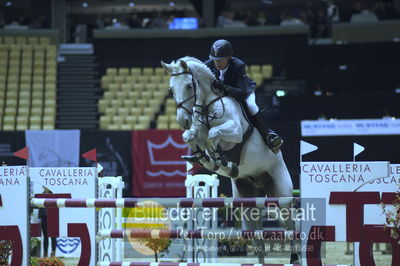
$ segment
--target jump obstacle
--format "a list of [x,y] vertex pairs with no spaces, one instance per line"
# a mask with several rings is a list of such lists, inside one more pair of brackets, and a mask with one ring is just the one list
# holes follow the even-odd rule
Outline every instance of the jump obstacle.
[[[255,264],[241,263],[185,263],[179,262],[175,263],[173,262],[162,262],[158,263],[154,262],[153,263],[143,262],[113,262],[109,263],[101,263],[97,266],[300,266],[300,264],[263,264],[259,263]],[[334,265],[324,264],[320,266],[332,266]],[[334,266],[340,266],[335,264]]]
[[[97,264],[99,265],[97,266],[301,266],[301,264],[265,264],[255,263],[257,264],[249,263],[185,263],[177,262],[179,263],[163,262],[158,263],[154,262],[151,263],[147,262],[101,262]],[[319,264],[319,266],[347,266],[349,265],[341,264]]]
[[[259,264],[237,263],[188,263],[176,262],[178,263],[170,262],[162,262],[158,263],[154,262],[153,263],[143,262],[113,262],[109,263],[101,263],[97,266],[300,266],[300,264],[263,264],[257,263]],[[325,266],[334,266],[332,265],[324,264],[322,265]],[[334,265],[335,266],[340,266],[338,265]]]
[[[94,198],[90,199],[62,198],[31,198],[29,207],[34,208],[93,208],[99,208],[100,215],[105,210],[109,211],[114,209],[113,213],[104,215],[107,217],[116,217],[110,224],[116,224],[120,226],[122,223],[120,209],[124,207],[128,208],[139,207],[151,208],[152,207],[160,207],[171,208],[175,207],[184,208],[221,208],[226,207],[231,208],[244,207],[248,208],[255,207],[274,208],[299,204],[299,198],[288,197],[286,198],[211,198],[210,196],[216,196],[218,181],[215,175],[203,175],[193,176],[189,175],[186,181],[187,191],[187,195],[199,195],[199,191],[202,191],[204,196],[209,196],[207,198],[121,198],[123,183],[121,178],[117,179],[111,177],[99,178],[98,191],[106,190],[107,192],[98,193],[102,196],[113,195],[120,198]],[[208,226],[212,230],[198,230],[195,224],[189,224],[186,231],[180,232],[176,230],[170,230],[160,231],[158,237],[164,237],[168,234],[170,238],[178,238],[183,233],[184,239],[203,239],[207,241],[212,241],[216,245],[216,239],[266,239],[275,234],[277,238],[284,239],[291,234],[296,238],[294,232],[279,230],[261,230],[257,231],[235,230],[228,232],[232,235],[225,237],[221,236],[229,233],[224,230],[216,230],[216,224],[209,224]],[[105,228],[103,223],[99,223],[99,228],[97,240],[106,241],[112,238],[120,242],[113,246],[114,252],[105,256],[119,260],[122,252],[121,239],[129,232],[130,237],[147,237],[148,230],[136,231],[134,230],[126,231],[116,228],[112,230]],[[195,242],[189,244],[193,248],[201,250],[202,246],[196,246]],[[204,237],[205,232],[209,236],[212,234],[219,235],[219,237]],[[98,263],[109,263],[109,261],[102,261],[100,259]],[[155,230],[149,233],[155,237]],[[115,183],[110,187],[109,183]],[[156,202],[161,205],[153,204]],[[99,257],[105,257],[100,254]]]
[[[184,208],[204,208],[239,207],[259,207],[286,206],[293,202],[297,203],[299,199],[288,197],[290,198],[279,199],[275,198],[271,199],[259,198],[235,199],[226,198],[224,199],[207,198],[201,199],[195,199],[191,198],[187,199],[172,198],[168,199],[151,198],[147,199],[121,199],[123,198],[113,199],[40,199],[34,198],[30,201],[33,207],[60,208],[95,208],[110,208],[112,209],[124,207],[138,207],[142,206],[151,207],[160,207],[156,205],[146,205],[147,202],[152,200],[157,201],[161,201],[165,207],[170,206],[174,207],[178,206]],[[131,234],[135,237],[153,237],[155,238],[167,236],[171,238],[179,236],[178,232],[172,230],[156,231],[142,230],[144,231],[132,231],[124,232],[121,230],[104,230],[100,229],[99,234],[100,238],[120,238]],[[121,262],[99,261],[97,265],[135,265],[140,266],[144,265],[155,266],[176,266],[187,266],[230,265],[226,263],[222,264],[214,263],[165,263]],[[235,230],[234,233],[241,236],[240,238],[246,238],[246,236],[262,236],[267,235],[274,230],[264,230],[256,232],[255,231]],[[201,232],[198,230],[186,230],[184,233],[191,236],[190,238],[195,238],[206,235],[205,233],[220,233],[225,230],[205,230]],[[383,164],[377,165],[381,168],[377,170],[373,169],[374,165],[371,162],[369,168],[372,169],[373,174],[380,169],[386,169]],[[388,241],[386,236],[380,236],[380,238],[374,240],[377,242]],[[231,264],[236,266],[249,265],[271,265],[269,264]],[[373,232],[381,232],[369,227],[365,227],[367,231],[376,230]],[[334,237],[330,236],[325,240],[330,241],[335,241]],[[393,263],[398,263],[398,258],[393,256]],[[295,233],[293,232],[285,232],[280,234],[287,236],[287,233]],[[380,171],[379,175],[385,176],[384,172]],[[302,169],[309,169],[304,167],[302,162]],[[334,202],[331,196],[330,201]],[[348,192],[353,194],[358,192]],[[373,192],[364,192],[368,194]],[[325,227],[330,230],[332,228]]]

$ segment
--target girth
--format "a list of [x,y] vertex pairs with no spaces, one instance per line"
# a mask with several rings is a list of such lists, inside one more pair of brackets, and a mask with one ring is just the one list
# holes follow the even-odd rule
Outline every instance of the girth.
[[243,147],[252,134],[254,130],[254,126],[250,124],[249,125],[243,137],[243,138],[242,142],[235,145],[232,149],[225,151],[224,152],[225,158],[229,161],[236,163],[238,166],[240,163],[241,152],[243,148]]

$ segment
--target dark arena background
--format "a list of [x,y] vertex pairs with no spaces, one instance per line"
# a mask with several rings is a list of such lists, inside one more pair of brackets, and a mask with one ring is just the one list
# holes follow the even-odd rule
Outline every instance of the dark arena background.
[[[38,0],[0,0],[0,162],[8,166],[28,165],[32,167],[95,167],[98,163],[103,169],[100,176],[121,176],[124,184],[122,197],[185,197],[186,164],[180,157],[191,152],[182,139],[182,130],[176,120],[176,105],[169,90],[169,75],[160,64],[161,60],[168,63],[185,56],[192,56],[204,61],[208,59],[212,43],[220,38],[228,40],[233,44],[234,55],[245,62],[247,75],[256,82],[256,102],[263,111],[263,121],[283,138],[284,144],[281,150],[296,191],[300,191],[300,140],[317,145],[319,150],[301,157],[303,161],[354,161],[353,142],[361,145],[366,150],[357,157],[357,161],[388,161],[394,164],[400,163],[400,0],[339,0],[333,1],[311,0]],[[328,263],[340,263],[334,259],[343,256],[342,264],[351,263],[352,245],[333,247]],[[219,175],[218,196],[232,196],[230,179]],[[362,131],[336,130],[342,121],[364,127]],[[47,177],[48,185],[67,184],[63,177]],[[59,255],[66,265],[78,265],[78,260],[66,255]],[[28,161],[13,154],[28,146]],[[315,127],[316,134],[305,133],[307,120]],[[390,260],[382,255],[377,265],[391,265]],[[39,249],[38,258],[47,254]],[[198,173],[210,173],[198,167]]]

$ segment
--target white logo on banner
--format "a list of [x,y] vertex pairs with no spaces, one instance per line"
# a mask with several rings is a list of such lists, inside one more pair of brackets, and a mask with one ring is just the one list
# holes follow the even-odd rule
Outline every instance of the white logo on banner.
[[[166,141],[160,144],[156,144],[151,142],[152,141],[147,140],[148,151],[151,164],[154,165],[186,165],[186,162],[182,160],[156,160],[155,157],[155,151],[164,149],[170,145],[177,149],[184,150],[186,150],[186,154],[188,155],[190,154],[190,150],[187,144],[180,144],[175,142],[171,136],[172,135],[169,135]],[[161,170],[156,172],[146,171],[147,175],[154,177],[161,176],[161,175],[168,176],[174,176],[178,175],[182,176],[186,176],[186,172],[184,171],[176,170],[169,172],[168,172],[164,170]]]
[[29,149],[29,166],[34,167],[73,167],[79,165],[80,133],[80,130],[51,130],[47,131],[33,130],[26,130],[26,142]]

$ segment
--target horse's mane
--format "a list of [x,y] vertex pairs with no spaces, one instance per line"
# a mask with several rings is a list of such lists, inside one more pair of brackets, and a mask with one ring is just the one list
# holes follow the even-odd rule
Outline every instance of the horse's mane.
[[214,74],[213,73],[209,67],[200,60],[194,57],[189,56],[185,56],[177,60],[179,63],[179,60],[183,60],[188,63],[188,64],[190,67],[194,67],[194,70],[193,68],[190,70],[195,71],[199,71],[203,72],[213,78],[215,78]]

